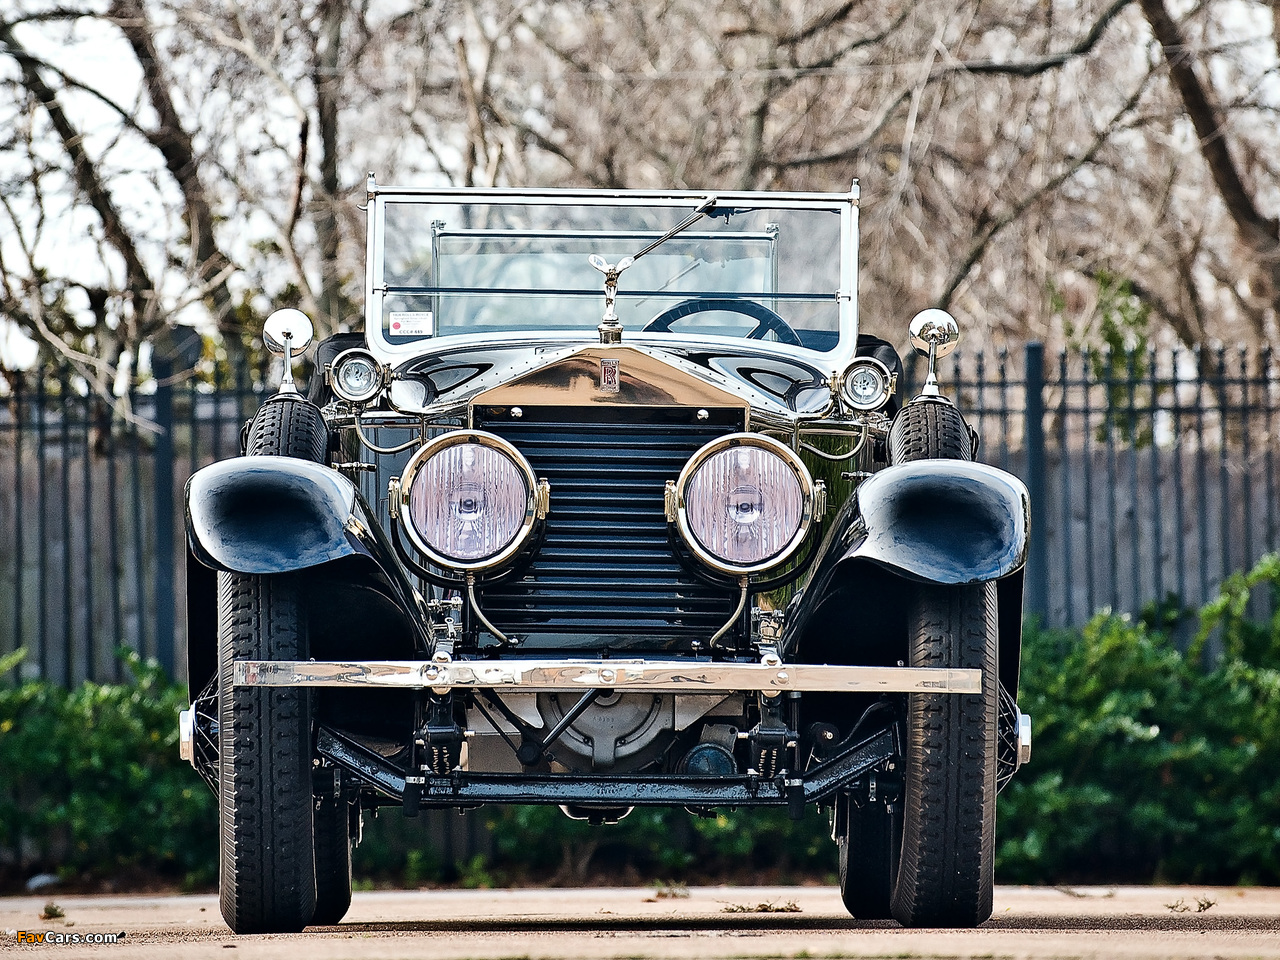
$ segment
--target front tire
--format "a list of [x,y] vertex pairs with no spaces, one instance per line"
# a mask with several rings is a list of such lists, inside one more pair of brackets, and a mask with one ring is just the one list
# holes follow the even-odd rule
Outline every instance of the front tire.
[[311,921],[315,907],[316,883],[313,840],[310,697],[305,689],[233,686],[233,666],[236,659],[298,660],[307,658],[306,622],[300,607],[300,582],[292,575],[261,576],[219,573],[219,786],[220,906],[224,919],[236,934],[300,931]]
[[[993,908],[998,687],[996,592],[994,583],[963,585],[918,585],[913,589],[908,612],[909,663],[914,667],[976,668],[983,670],[982,694],[909,694],[907,701],[901,835],[889,904],[891,917],[909,927],[976,926],[989,918]],[[944,400],[919,400],[904,407],[895,418],[888,439],[892,464],[931,459],[974,460],[975,439],[956,406]]]
[[872,802],[859,808],[848,794],[841,794],[836,801],[844,805],[844,835],[838,839],[838,858],[840,890],[843,902],[851,916],[861,920],[883,920],[892,918],[891,901],[894,881],[897,874],[902,832],[901,806]]
[[950,402],[938,400],[919,400],[909,404],[898,413],[892,424],[889,437],[890,462],[895,464],[925,459],[954,459],[970,461],[974,459],[973,436],[959,411]]
[[350,804],[341,797],[324,797],[316,801],[314,812],[314,841],[316,889],[315,908],[311,921],[312,925],[334,925],[340,922],[349,909],[352,895],[352,843],[350,835]]
[[[324,922],[338,922],[350,901],[350,853],[343,819],[343,843],[347,845],[345,868],[341,868],[330,824],[321,817],[319,838],[313,808],[310,690],[233,686],[234,660],[305,660],[309,655],[303,581],[299,574],[255,575],[220,573],[218,592],[220,902],[224,919],[235,933],[296,932],[313,922],[318,903],[324,910]],[[319,408],[295,394],[280,394],[264,403],[245,433],[245,454],[290,457],[323,464],[328,444],[327,428]],[[324,855],[318,866],[326,871],[317,888],[318,856]],[[344,884],[346,901],[339,910]]]
[[891,903],[892,916],[906,927],[975,926],[990,918],[993,907],[995,835],[998,681],[996,608],[994,583],[957,586],[920,585],[916,589],[910,614],[911,666],[982,669],[981,694],[911,694],[908,698],[901,857]]
[[264,403],[248,428],[245,443],[245,455],[267,455],[291,457],[324,464],[328,442],[327,426],[318,407],[295,394],[283,394],[273,397]]

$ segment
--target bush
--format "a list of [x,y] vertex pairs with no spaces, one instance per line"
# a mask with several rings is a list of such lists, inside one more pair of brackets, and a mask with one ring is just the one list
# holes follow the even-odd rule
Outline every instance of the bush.
[[[1272,555],[1248,573],[1230,578],[1218,598],[1201,609],[1199,632],[1185,652],[1175,644],[1166,617],[1153,617],[1158,626],[1110,614],[1099,615],[1078,634],[1028,629],[1024,642],[1021,705],[1035,723],[1033,761],[1001,795],[998,878],[1005,882],[1123,881],[1188,883],[1280,883],[1280,643],[1280,612],[1264,625],[1248,621],[1245,612],[1252,592],[1261,586],[1272,593],[1272,609],[1279,611],[1280,557]],[[1204,654],[1209,637],[1215,636],[1223,652],[1210,660]]]
[[[16,686],[0,686],[0,824],[0,884],[11,889],[35,872],[53,872],[68,880],[127,878],[136,885],[138,875],[191,887],[217,882],[216,800],[178,753],[177,713],[187,705],[185,687],[169,682],[159,667],[130,653],[123,655],[135,678],[131,684],[85,684],[71,691],[45,681],[28,681]],[[0,665],[0,675],[14,664]]]

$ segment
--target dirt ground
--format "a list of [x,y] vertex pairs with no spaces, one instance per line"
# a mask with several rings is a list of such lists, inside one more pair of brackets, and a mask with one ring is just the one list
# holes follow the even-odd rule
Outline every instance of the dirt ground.
[[[835,889],[826,887],[703,887],[687,890],[650,888],[379,892],[357,893],[344,924],[295,935],[236,937],[223,925],[215,896],[124,897],[92,896],[53,897],[65,916],[54,920],[39,919],[49,897],[0,898],[0,952],[63,958],[305,958],[430,958],[434,960],[576,960],[580,958],[718,958],[963,957],[1060,958],[1280,958],[1280,888],[1169,888],[997,888],[994,918],[978,930],[905,931],[894,924],[851,921]],[[124,933],[116,943],[89,944],[89,936]],[[33,936],[46,931],[65,942],[29,943]]]

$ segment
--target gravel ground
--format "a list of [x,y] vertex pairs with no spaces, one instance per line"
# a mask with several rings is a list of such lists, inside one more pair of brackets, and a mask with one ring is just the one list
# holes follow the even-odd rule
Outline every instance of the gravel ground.
[[[48,897],[0,898],[0,952],[66,958],[306,958],[429,958],[433,960],[575,960],[579,958],[803,958],[878,957],[1143,958],[1280,958],[1280,889],[1171,887],[997,888],[994,918],[977,930],[907,931],[891,923],[858,922],[847,917],[836,890],[828,887],[703,887],[659,892],[651,888],[381,892],[357,893],[344,924],[293,935],[236,937],[223,925],[215,896],[128,897],[54,896],[65,917],[55,920],[39,919]],[[48,931],[59,938],[81,937],[80,943],[27,944],[32,935]],[[112,944],[89,944],[89,936],[124,933]]]

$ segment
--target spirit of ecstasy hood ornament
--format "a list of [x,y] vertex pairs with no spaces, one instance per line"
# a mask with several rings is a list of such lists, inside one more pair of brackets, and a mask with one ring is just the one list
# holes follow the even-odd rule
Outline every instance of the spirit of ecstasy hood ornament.
[[634,255],[624,257],[615,264],[611,264],[599,254],[591,254],[588,259],[590,264],[604,275],[605,310],[598,328],[601,344],[620,344],[623,328],[615,310],[619,275],[638,259],[689,227],[705,215],[711,214],[717,203],[715,196],[708,196],[698,206],[691,215],[658,239],[654,240]]

